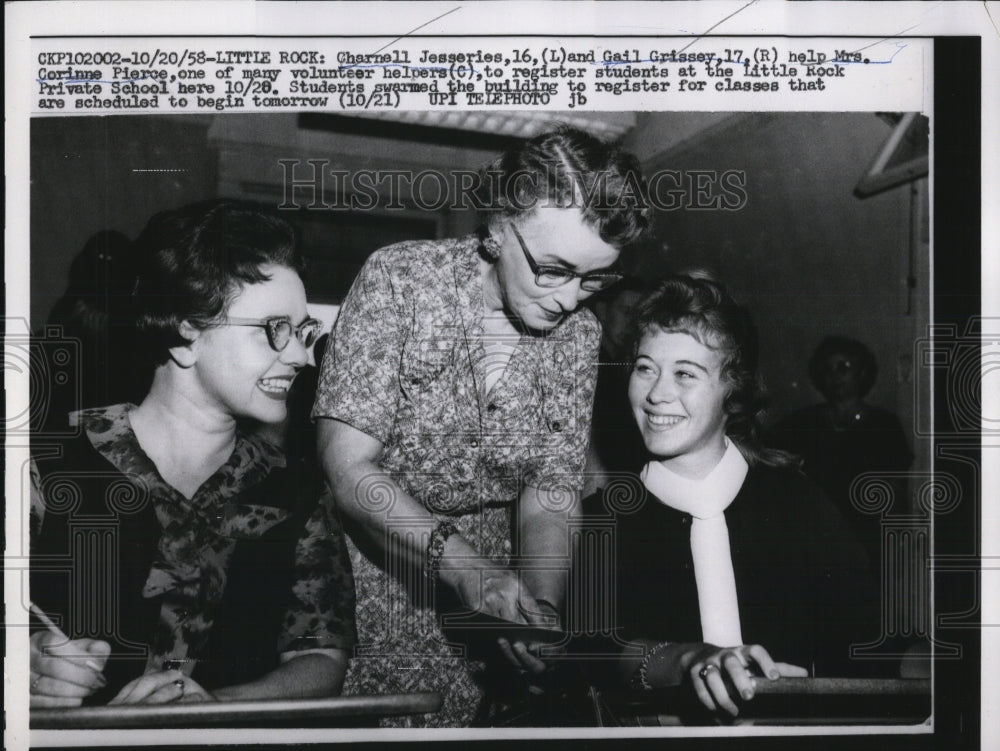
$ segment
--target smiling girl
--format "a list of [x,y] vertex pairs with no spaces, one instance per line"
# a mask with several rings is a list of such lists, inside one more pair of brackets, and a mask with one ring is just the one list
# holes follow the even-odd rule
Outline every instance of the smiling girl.
[[80,435],[49,450],[42,436],[32,438],[35,451],[33,509],[40,518],[32,549],[32,598],[58,619],[70,642],[42,629],[31,636],[31,706],[72,706],[84,702],[138,703],[331,696],[339,692],[354,634],[353,589],[341,531],[329,509],[317,504],[319,489],[307,476],[287,470],[283,453],[262,439],[238,430],[238,418],[273,424],[286,418],[289,389],[319,331],[320,323],[308,316],[299,255],[290,225],[251,208],[227,202],[212,202],[158,214],[135,242],[142,261],[135,294],[139,334],[154,372],[151,389],[139,405],[121,404],[76,413]]
[[756,330],[746,309],[735,303],[720,285],[702,275],[671,277],[637,306],[632,329],[635,338],[634,365],[627,394],[649,457],[641,473],[642,494],[626,507],[608,498],[605,507],[618,510],[615,528],[619,569],[617,590],[619,634],[646,647],[642,659],[622,660],[621,670],[634,686],[648,688],[687,683],[707,709],[737,715],[740,702],[754,698],[753,677],[843,676],[869,671],[868,666],[850,660],[850,645],[874,638],[877,609],[864,553],[848,533],[844,521],[819,490],[795,470],[792,456],[763,447],[757,439],[762,398]]

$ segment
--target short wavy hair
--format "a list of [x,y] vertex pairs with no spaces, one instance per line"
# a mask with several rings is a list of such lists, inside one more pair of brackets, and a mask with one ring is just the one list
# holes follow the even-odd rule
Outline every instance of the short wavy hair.
[[498,216],[515,217],[529,214],[540,206],[579,207],[588,225],[595,228],[603,241],[619,250],[640,240],[648,233],[651,213],[647,186],[638,161],[634,155],[569,126],[561,126],[554,130],[532,138],[519,147],[504,153],[480,171],[480,179],[474,193],[486,223]]
[[817,347],[810,358],[808,368],[810,379],[814,387],[822,393],[824,392],[823,371],[826,362],[831,355],[838,354],[843,354],[850,360],[858,364],[860,372],[858,384],[859,388],[859,397],[863,398],[870,392],[876,380],[878,371],[877,360],[873,352],[861,341],[841,335],[831,335],[824,338]]
[[722,285],[706,272],[692,271],[685,274],[668,277],[635,307],[632,325],[632,347],[633,359],[643,336],[657,331],[688,334],[703,345],[722,354],[720,377],[727,389],[723,407],[727,417],[725,434],[737,444],[750,463],[758,462],[772,466],[795,466],[799,461],[791,454],[764,447],[760,440],[763,412],[767,404],[764,386],[759,371],[759,339],[757,329],[747,308],[737,303]]
[[148,359],[158,365],[167,361],[169,349],[189,343],[179,332],[185,320],[197,329],[205,329],[224,316],[232,301],[244,285],[260,283],[270,279],[261,269],[268,265],[286,266],[301,274],[305,268],[290,224],[251,205],[227,200],[216,200],[191,205],[157,214],[151,219],[135,242],[140,268],[133,294],[138,340]]

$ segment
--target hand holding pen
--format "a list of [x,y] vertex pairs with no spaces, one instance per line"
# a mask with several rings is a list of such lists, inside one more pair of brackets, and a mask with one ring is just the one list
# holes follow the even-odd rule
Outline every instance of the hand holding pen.
[[107,642],[91,639],[70,640],[51,620],[44,612],[33,603],[29,603],[32,612],[48,629],[34,633],[30,639],[30,707],[68,707],[79,706],[85,698],[106,685],[103,669],[111,648]]

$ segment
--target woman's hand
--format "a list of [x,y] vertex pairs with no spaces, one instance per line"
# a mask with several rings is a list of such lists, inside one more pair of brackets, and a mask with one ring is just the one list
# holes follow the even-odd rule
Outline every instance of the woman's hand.
[[[463,604],[472,609],[512,622],[528,623],[521,615],[520,600],[525,596],[534,601],[521,585],[515,572],[505,569],[467,568],[446,579],[453,585]],[[442,580],[447,578],[442,571]]]
[[79,706],[85,698],[106,685],[103,669],[111,648],[107,642],[90,639],[68,640],[49,631],[38,631],[30,637],[30,707],[70,707]]
[[160,704],[178,702],[193,702],[216,701],[215,697],[203,688],[195,681],[177,670],[167,670],[147,673],[131,681],[110,701],[108,705],[135,704]]
[[809,674],[805,668],[780,662],[775,662],[764,647],[758,644],[727,648],[721,648],[708,644],[704,644],[682,656],[682,663],[700,701],[708,709],[713,712],[721,709],[733,716],[738,715],[737,697],[744,701],[751,701],[755,695],[751,677],[756,672],[772,680],[776,680],[780,677],[805,677]]
[[[531,641],[515,641],[512,645],[506,638],[499,638],[498,645],[508,662],[518,669],[535,674],[543,673],[549,667],[537,654],[542,643]],[[561,629],[559,615],[551,604],[543,600],[537,600],[525,591],[523,591],[519,603],[520,617],[517,621],[541,628]]]
[[[546,628],[559,628],[559,619],[553,607],[546,602],[536,600],[519,578],[516,572],[501,568],[468,568],[461,570],[442,571],[442,580],[454,587],[462,601],[467,607],[511,622]],[[540,645],[534,642],[517,641],[512,644],[506,639],[500,638],[497,643],[504,656],[514,667],[534,673],[544,672],[547,664],[533,653]]]

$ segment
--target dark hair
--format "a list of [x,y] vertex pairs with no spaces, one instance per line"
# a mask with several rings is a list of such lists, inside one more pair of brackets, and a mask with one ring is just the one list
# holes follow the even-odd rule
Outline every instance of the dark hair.
[[98,296],[130,291],[134,284],[135,274],[135,258],[129,238],[121,232],[110,230],[105,230],[96,233],[87,240],[82,250],[73,260],[70,268],[67,294]]
[[606,302],[614,300],[624,293],[634,293],[639,294],[645,297],[658,289],[659,283],[646,278],[642,278],[634,275],[627,275],[621,281],[598,293],[595,297],[595,301],[600,302]]
[[188,341],[180,334],[179,327],[185,320],[198,329],[207,328],[222,316],[243,285],[260,283],[270,278],[260,269],[266,265],[281,265],[302,273],[304,261],[296,248],[294,231],[289,224],[250,205],[216,199],[157,214],[151,219],[135,242],[141,265],[133,295],[139,339],[147,355],[157,364],[165,363],[170,348],[184,345]]
[[[602,325],[606,325],[602,308],[609,309],[618,301],[621,295],[628,293],[639,295],[641,301],[657,289],[658,285],[650,280],[632,276],[626,276],[619,282],[597,293],[587,302],[601,321]],[[622,323],[631,323],[631,314],[628,321]],[[631,344],[631,340],[624,343]]]
[[808,368],[810,379],[815,388],[822,393],[824,392],[823,371],[826,361],[831,355],[839,353],[858,364],[860,368],[859,389],[859,397],[863,398],[869,393],[875,382],[877,375],[877,361],[872,351],[860,341],[840,335],[832,335],[824,338],[820,343],[810,358]]
[[48,324],[63,325],[66,333],[90,341],[107,340],[112,328],[118,328],[131,317],[131,310],[126,303],[135,284],[136,275],[135,258],[131,241],[122,233],[110,229],[93,234],[71,263],[68,288],[52,308]]
[[763,382],[758,370],[759,350],[757,330],[748,309],[734,301],[722,285],[705,272],[694,271],[686,274],[670,277],[636,306],[633,321],[633,358],[643,336],[654,330],[686,333],[705,346],[721,352],[723,357],[719,378],[728,387],[723,407],[727,415],[726,435],[735,442],[750,464],[758,463],[778,467],[796,466],[799,462],[793,455],[763,446],[760,440],[761,418],[766,402]]
[[134,318],[130,297],[136,278],[136,263],[131,240],[125,234],[112,230],[103,230],[91,236],[71,262],[68,287],[53,307],[48,320],[49,325],[61,326],[65,336],[77,341],[79,361],[72,370],[73,382],[65,388],[53,390],[48,417],[65,419],[66,413],[80,408],[135,400],[144,393],[134,362],[133,328]]
[[530,213],[540,205],[581,208],[586,223],[596,229],[603,242],[620,249],[637,241],[647,232],[650,216],[647,185],[635,156],[572,127],[561,126],[554,130],[532,138],[516,149],[508,151],[482,169],[475,194],[487,222],[495,216],[513,217]]

